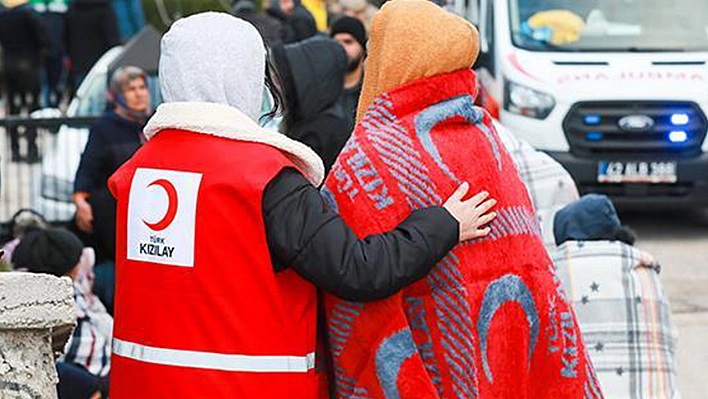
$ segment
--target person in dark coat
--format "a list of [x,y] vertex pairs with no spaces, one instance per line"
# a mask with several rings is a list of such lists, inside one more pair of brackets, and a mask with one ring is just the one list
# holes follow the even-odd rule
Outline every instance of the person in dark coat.
[[65,47],[72,64],[72,75],[74,88],[78,87],[91,68],[106,51],[120,43],[118,27],[115,14],[108,0],[74,0],[70,5],[65,18]]
[[295,44],[273,48],[273,56],[285,93],[287,114],[284,119],[284,131],[286,135],[311,147],[323,159],[326,175],[350,135],[346,113],[340,101],[343,90],[344,77],[347,69],[346,53],[336,41],[323,37],[317,37]]
[[31,3],[35,11],[39,13],[46,28],[48,40],[48,47],[43,74],[44,80],[43,96],[45,107],[52,108],[58,108],[62,100],[63,90],[64,63],[65,54],[63,42],[64,32],[64,17],[68,8],[67,1],[63,0],[32,0]]
[[264,7],[269,15],[281,21],[283,27],[282,36],[283,43],[290,44],[299,42],[314,36],[318,33],[315,20],[308,10],[302,6],[299,0],[266,0]]
[[366,47],[367,37],[366,30],[363,23],[359,19],[347,16],[343,16],[336,20],[332,26],[330,32],[330,36],[341,44],[344,48],[347,54],[348,62],[348,70],[345,78],[343,94],[341,98],[341,102],[347,114],[348,122],[348,131],[352,131],[355,125],[356,115],[363,82],[364,72],[364,60],[366,56]]
[[[2,50],[2,57],[3,71],[2,80],[6,90],[7,96],[5,101],[9,115],[17,115],[34,111],[40,108],[41,80],[40,76],[42,59],[46,53],[48,45],[46,31],[41,19],[28,4],[21,4],[0,12],[0,46]],[[23,157],[20,153],[20,130],[12,127],[9,131],[13,163],[25,160],[32,163],[39,160],[35,129],[26,129],[25,133],[28,143],[27,156]]]
[[268,47],[273,47],[282,43],[284,34],[283,24],[280,20],[265,12],[258,10],[255,0],[235,0],[232,11],[233,15],[253,24],[262,36],[264,41]]
[[116,70],[111,80],[109,91],[109,100],[113,105],[113,109],[106,112],[91,128],[87,144],[81,158],[74,185],[73,201],[77,207],[76,224],[80,231],[90,235],[97,254],[96,279],[95,291],[109,310],[112,313],[113,295],[113,261],[115,257],[115,200],[110,194],[107,185],[108,178],[139,149],[145,140],[142,130],[151,110],[150,94],[147,85],[147,75],[138,67],[124,67]]

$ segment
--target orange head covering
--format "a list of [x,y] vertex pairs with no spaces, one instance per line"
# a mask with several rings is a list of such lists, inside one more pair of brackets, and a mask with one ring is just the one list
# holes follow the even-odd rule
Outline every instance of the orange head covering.
[[473,66],[479,51],[479,36],[475,27],[467,21],[443,9],[427,0],[395,0],[387,2],[375,16],[371,28],[364,81],[358,109],[357,122],[361,119],[375,97],[392,89],[420,79],[451,72]]

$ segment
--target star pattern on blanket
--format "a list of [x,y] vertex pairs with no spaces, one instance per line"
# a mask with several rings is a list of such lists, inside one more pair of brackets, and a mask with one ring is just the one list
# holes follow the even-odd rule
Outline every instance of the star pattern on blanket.
[[597,282],[593,282],[591,286],[590,287],[593,293],[594,292],[599,292],[599,284]]
[[586,294],[586,296],[583,296],[581,299],[582,304],[587,304],[589,302],[589,298]]
[[621,366],[616,369],[616,373],[620,376],[622,376],[625,371],[622,366],[621,368]]
[[598,352],[602,352],[604,349],[604,344],[602,342],[598,342],[595,346],[596,351]]

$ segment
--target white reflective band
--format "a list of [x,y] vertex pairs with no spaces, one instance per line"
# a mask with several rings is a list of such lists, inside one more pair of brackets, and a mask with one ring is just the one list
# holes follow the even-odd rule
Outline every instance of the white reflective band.
[[251,372],[267,373],[274,372],[304,373],[314,368],[315,354],[311,352],[305,356],[259,356],[226,354],[159,348],[141,345],[113,338],[113,354],[143,362],[156,364],[226,371]]

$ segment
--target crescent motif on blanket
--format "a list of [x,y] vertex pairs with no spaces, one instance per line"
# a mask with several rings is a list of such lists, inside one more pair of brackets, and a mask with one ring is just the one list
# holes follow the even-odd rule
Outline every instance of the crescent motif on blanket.
[[426,109],[416,116],[415,121],[416,134],[427,152],[429,152],[441,169],[456,182],[460,181],[449,169],[443,161],[441,156],[431,137],[431,131],[438,124],[448,119],[458,116],[462,117],[471,124],[475,125],[482,131],[489,142],[496,160],[498,169],[502,170],[502,160],[499,145],[490,131],[482,122],[484,114],[481,109],[475,106],[473,98],[469,95],[462,95],[431,106]]
[[376,353],[376,370],[378,378],[385,395],[386,399],[400,399],[400,394],[398,388],[398,380],[401,368],[404,362],[416,353],[417,348],[413,339],[411,330],[407,328],[396,333],[381,343]]
[[492,320],[499,309],[505,304],[511,302],[515,302],[520,305],[525,313],[530,329],[529,366],[538,338],[540,321],[534,300],[528,286],[516,275],[508,274],[489,284],[485,291],[483,300],[478,317],[477,328],[480,340],[481,353],[484,371],[489,382],[493,383],[493,376],[489,364],[487,349],[489,328]]

